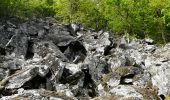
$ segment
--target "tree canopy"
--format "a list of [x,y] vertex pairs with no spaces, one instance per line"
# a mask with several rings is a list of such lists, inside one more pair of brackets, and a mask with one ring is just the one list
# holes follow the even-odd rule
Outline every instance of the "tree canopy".
[[155,42],[161,43],[165,43],[170,41],[170,1],[168,0],[0,0],[0,16],[3,17],[15,16],[20,17],[25,17],[29,18],[34,17],[43,17],[50,16],[54,17],[58,20],[63,23],[78,23],[84,25],[84,26],[93,28],[97,30],[103,29],[112,31],[118,34],[128,34],[133,37],[137,38],[141,38],[150,37],[157,41]]

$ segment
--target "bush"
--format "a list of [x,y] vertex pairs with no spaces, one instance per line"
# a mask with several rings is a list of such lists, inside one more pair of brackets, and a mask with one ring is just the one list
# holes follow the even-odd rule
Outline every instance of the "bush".
[[78,23],[84,25],[84,26],[93,28],[97,30],[103,29],[112,31],[119,34],[129,34],[132,36],[136,36],[140,38],[150,37],[157,41],[159,43],[165,43],[170,41],[170,33],[169,35],[170,29],[170,1],[168,0],[0,0],[0,16],[8,16],[31,17],[41,17],[52,16],[56,18],[60,21],[64,23]]
[[18,16],[19,17],[34,17],[35,15],[35,17],[39,16],[37,17],[48,16],[54,16],[55,14],[55,12],[53,8],[53,4],[50,3],[52,2],[48,2],[53,0],[0,0],[0,17]]

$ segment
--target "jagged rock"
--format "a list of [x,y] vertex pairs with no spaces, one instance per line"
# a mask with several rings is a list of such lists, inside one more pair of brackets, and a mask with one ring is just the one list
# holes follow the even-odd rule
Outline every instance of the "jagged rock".
[[169,95],[170,87],[169,81],[170,75],[169,73],[170,69],[170,65],[169,67],[170,63],[170,62],[165,62],[167,63],[162,64],[158,70],[157,69],[157,74],[152,77],[152,81],[153,85],[158,87],[159,88],[158,93],[159,95],[163,94],[161,95],[168,96]]
[[124,52],[120,49],[116,49],[112,54],[108,61],[108,62],[111,66],[111,68],[113,71],[117,68],[122,66],[126,66],[126,59],[125,55],[123,55]]
[[114,87],[119,85],[120,83],[120,76],[119,75],[115,75],[112,77],[108,77],[110,78],[108,82],[107,80],[107,85],[111,87]]
[[78,83],[79,81],[84,79],[85,76],[83,72],[79,71],[80,72],[76,72],[75,74],[70,75],[66,77],[61,80],[63,84],[64,82],[64,84],[67,83],[71,85],[74,85]]
[[17,73],[9,77],[11,78],[8,79],[8,83],[6,85],[6,89],[10,89],[19,88],[25,84],[23,83],[27,83],[26,82],[31,80],[32,79],[36,76],[38,75],[42,77],[43,77],[47,74],[49,70],[48,66],[42,65],[28,65],[30,66],[25,66],[25,69],[24,69]]
[[64,54],[69,60],[70,61],[75,63],[82,62],[83,62],[86,57],[86,53],[87,53],[86,49],[84,47],[81,42],[77,41],[73,42],[71,42],[68,46],[66,50],[65,49]]
[[143,52],[138,51],[138,50],[131,49],[126,52],[130,55],[130,58],[133,58],[134,62],[134,65],[133,66],[139,67],[143,69],[146,69],[145,62],[146,57],[147,59],[147,54]]
[[70,32],[72,36],[76,36],[78,31],[80,31],[80,25],[79,25],[72,23],[68,25],[65,26],[67,27],[69,32]]
[[154,87],[155,85],[158,89],[158,94],[160,95],[164,95],[165,97],[169,95],[169,90],[170,92],[169,85],[169,74],[168,72],[170,68],[169,64],[170,65],[169,57],[170,51],[170,49],[168,45],[170,44],[166,44],[164,48],[158,49],[155,51],[153,55],[151,55],[147,56],[147,59],[145,61],[145,65],[147,69],[151,75],[152,77],[152,82]]
[[[0,68],[0,82],[2,80],[9,75],[10,72],[9,69]],[[1,66],[1,65],[0,64],[0,66]]]
[[17,70],[23,68],[20,66],[23,66],[25,62],[25,60],[23,56],[17,57],[16,59],[15,54],[11,54],[11,55],[6,56],[4,59],[3,63],[0,63],[2,65],[1,68],[5,68],[6,70],[6,68],[10,70]]
[[147,52],[152,53],[156,50],[156,46],[154,45],[148,45],[144,47],[144,51]]
[[54,27],[49,31],[49,35],[48,33],[47,37],[49,40],[53,40],[51,41],[58,46],[67,46],[69,44],[71,44],[69,43],[75,41],[75,37],[71,36],[70,34],[66,29],[58,27]]
[[100,34],[95,33],[93,34],[90,33],[90,36],[88,32],[87,34],[83,39],[84,43],[83,41],[85,47],[87,51],[91,51],[95,50],[96,52],[104,54],[104,50],[106,46],[111,45],[111,41],[109,40],[110,36],[111,35],[107,32],[104,32]]
[[146,87],[151,80],[151,74],[149,72],[145,71],[145,72],[142,73],[144,74],[139,74],[134,76],[133,79],[133,84],[134,86],[138,86],[143,88]]
[[153,45],[154,44],[154,40],[151,39],[151,38],[148,38],[144,39],[144,42],[148,43],[146,44]]
[[105,74],[106,74],[110,72],[111,70],[110,66],[106,61],[105,59],[100,58],[100,54],[99,56],[97,55],[96,55],[92,56],[94,55],[90,55],[85,59],[84,64],[82,67],[88,69],[89,69],[89,73],[91,76],[93,81],[94,79],[94,81],[101,80],[104,73]]
[[46,100],[50,100],[48,99],[53,100],[57,100],[55,99],[60,100],[77,100],[76,98],[67,96],[65,92],[58,92],[50,91],[42,89],[38,89],[30,90],[19,89],[18,92],[19,93],[11,96],[5,96],[0,99],[4,100],[19,99],[35,100],[43,100],[41,99]]
[[65,65],[64,65],[66,69],[68,69],[70,74],[75,74],[77,72],[81,71],[81,68],[82,64],[81,63],[79,64],[73,64],[65,63]]
[[28,44],[28,38],[26,34],[22,33],[18,30],[16,30],[15,33],[16,34],[12,36],[12,37],[6,45],[7,47],[10,46],[14,47],[14,52],[16,55],[16,57],[23,55],[25,57],[27,52]]
[[64,92],[66,96],[70,97],[74,97],[74,95],[69,88],[69,85],[67,83],[66,85],[62,84],[55,84],[55,90],[58,92]]
[[103,86],[101,85],[103,84],[99,84],[97,88],[98,88],[98,90],[99,94],[98,92],[99,96],[104,96],[111,95],[105,91]]
[[122,37],[120,41],[119,48],[126,49],[128,45],[128,42],[125,36],[123,37]]
[[56,57],[59,58],[64,61],[68,61],[68,60],[65,56],[60,50],[57,46],[54,46],[56,45],[51,42],[47,41],[41,41],[43,42],[38,42],[34,44],[33,51],[34,53],[42,57],[43,58],[47,56],[49,54],[51,54]]

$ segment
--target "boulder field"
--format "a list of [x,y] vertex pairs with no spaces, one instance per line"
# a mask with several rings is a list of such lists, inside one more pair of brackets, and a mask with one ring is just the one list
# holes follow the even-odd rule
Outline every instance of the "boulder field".
[[170,44],[166,44],[165,46],[161,47],[156,46],[153,40],[148,38],[140,40],[138,39],[132,39],[125,36],[117,38],[116,34],[111,32],[101,30],[98,33],[91,29],[86,29],[79,25],[73,24],[66,25],[60,24],[54,19],[49,17],[43,19],[21,20],[16,18],[12,18],[9,20],[0,21],[0,96],[1,100],[163,100],[170,97]]

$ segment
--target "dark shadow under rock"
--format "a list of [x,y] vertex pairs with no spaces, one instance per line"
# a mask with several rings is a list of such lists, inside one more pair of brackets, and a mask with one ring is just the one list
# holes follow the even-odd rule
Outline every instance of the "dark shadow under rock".
[[97,90],[96,89],[97,87],[95,83],[92,79],[92,77],[89,72],[89,69],[82,69],[82,71],[83,71],[85,75],[84,79],[83,88],[85,88],[87,91],[88,96],[93,97],[97,96]]
[[0,47],[0,55],[6,55],[6,51],[5,48]]
[[46,82],[47,84],[46,79],[45,77],[41,77],[38,75],[32,79],[24,84],[21,88],[24,88],[25,90],[30,89],[37,89],[42,88],[46,89]]
[[34,43],[32,41],[28,41],[28,47],[27,52],[25,58],[25,59],[29,59],[33,58],[34,55],[33,48]]
[[83,62],[86,57],[86,53],[87,53],[86,49],[84,47],[81,42],[77,41],[73,42],[72,42],[67,46],[69,47],[65,50],[64,54],[70,61],[75,63],[78,62]]
[[69,46],[58,46],[58,47],[63,54],[65,51],[68,47]]
[[160,98],[161,100],[165,100],[165,96],[162,94],[161,93]]
[[64,68],[63,71],[63,72],[60,79],[59,78],[59,82],[63,83],[61,84],[66,84],[67,82],[66,78],[72,74],[70,73],[69,69]]
[[130,75],[122,76],[121,76],[120,80],[120,84],[123,85],[133,85],[133,77],[136,75],[132,74],[128,74]]
[[17,89],[5,89],[1,92],[3,93],[0,93],[1,95],[6,96],[10,96],[16,94],[17,94],[18,90],[17,92]]

